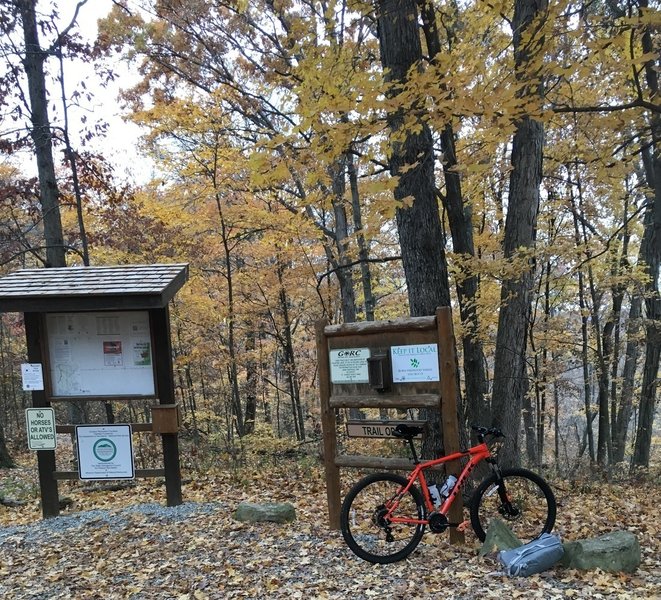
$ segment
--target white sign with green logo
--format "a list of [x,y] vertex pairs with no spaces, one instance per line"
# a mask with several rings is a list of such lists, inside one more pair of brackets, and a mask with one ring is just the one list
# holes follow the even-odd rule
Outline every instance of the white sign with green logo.
[[391,359],[393,379],[393,383],[440,381],[439,371],[438,350],[437,343],[416,345],[396,346],[391,346]]
[[79,471],[80,480],[133,479],[135,475],[130,425],[78,425],[76,429]]

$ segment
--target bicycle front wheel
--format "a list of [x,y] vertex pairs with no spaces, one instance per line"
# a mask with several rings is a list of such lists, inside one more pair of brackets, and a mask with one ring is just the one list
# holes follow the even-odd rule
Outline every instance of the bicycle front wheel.
[[343,502],[340,519],[343,537],[348,545],[355,554],[366,561],[383,564],[395,562],[403,559],[413,552],[424,534],[425,525],[421,523],[405,522],[392,522],[387,515],[389,509],[396,503],[396,509],[392,512],[392,517],[419,521],[424,519],[425,512],[422,494],[414,485],[405,493],[401,493],[408,480],[398,474],[378,473],[367,476],[356,484],[349,492]]
[[553,527],[556,515],[556,502],[553,492],[547,482],[540,476],[524,468],[502,469],[502,481],[494,474],[483,481],[475,491],[471,500],[470,510],[471,524],[478,538],[484,542],[491,519],[500,518],[524,544],[545,533],[549,533]]

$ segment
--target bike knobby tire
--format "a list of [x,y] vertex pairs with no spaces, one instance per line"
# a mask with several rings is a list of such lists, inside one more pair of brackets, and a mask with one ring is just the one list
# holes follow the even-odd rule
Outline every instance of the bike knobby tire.
[[477,536],[481,541],[485,540],[487,530],[493,518],[500,518],[524,544],[538,537],[543,533],[550,533],[555,522],[556,512],[556,501],[552,489],[544,479],[535,473],[521,468],[502,469],[502,486],[497,475],[493,474],[482,482],[472,496],[470,507],[471,524]]
[[387,504],[397,497],[400,502],[394,515],[413,519],[425,519],[425,509],[422,495],[417,487],[411,486],[407,492],[399,497],[400,491],[407,483],[407,479],[400,475],[389,473],[375,473],[364,478],[354,485],[343,501],[340,518],[342,534],[347,544],[356,555],[369,562],[383,564],[395,562],[403,559],[413,552],[423,536],[425,528],[424,524],[389,523],[385,517]]

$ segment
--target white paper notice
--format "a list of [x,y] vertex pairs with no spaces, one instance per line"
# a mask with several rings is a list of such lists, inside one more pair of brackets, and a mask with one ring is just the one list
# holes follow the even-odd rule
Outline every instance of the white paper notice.
[[22,387],[23,391],[37,391],[44,390],[44,386],[42,365],[39,363],[25,363],[21,365]]

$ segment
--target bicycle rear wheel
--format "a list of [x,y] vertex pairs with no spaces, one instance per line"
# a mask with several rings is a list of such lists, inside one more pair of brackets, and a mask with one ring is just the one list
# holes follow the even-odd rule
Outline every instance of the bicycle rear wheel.
[[425,525],[420,523],[391,523],[385,515],[394,502],[399,502],[392,516],[421,520],[425,514],[424,501],[421,493],[414,485],[404,494],[400,493],[407,483],[407,479],[400,475],[388,473],[377,473],[365,477],[350,490],[343,502],[340,519],[343,537],[348,545],[355,554],[366,561],[383,564],[395,562],[403,559],[413,552],[424,534]]
[[475,491],[471,500],[470,510],[471,524],[478,538],[483,542],[491,520],[497,518],[502,519],[518,538],[525,544],[543,533],[549,533],[553,527],[556,515],[556,500],[548,483],[540,476],[524,468],[502,469],[502,485],[495,473],[484,480]]

